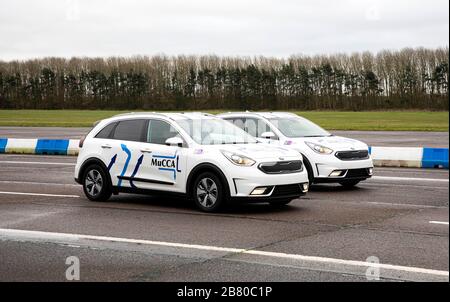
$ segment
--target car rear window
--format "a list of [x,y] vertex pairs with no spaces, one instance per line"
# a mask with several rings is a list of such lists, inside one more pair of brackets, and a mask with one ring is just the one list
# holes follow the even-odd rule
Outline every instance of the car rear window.
[[112,131],[113,130],[117,123],[115,122],[113,123],[111,123],[106,126],[99,132],[98,133],[95,137],[98,138],[109,138]]
[[146,125],[146,120],[140,119],[142,120],[136,119],[138,120],[128,120],[120,121],[114,130],[113,139],[131,141],[141,141],[141,142],[145,141],[144,136],[143,137],[144,132],[143,131]]

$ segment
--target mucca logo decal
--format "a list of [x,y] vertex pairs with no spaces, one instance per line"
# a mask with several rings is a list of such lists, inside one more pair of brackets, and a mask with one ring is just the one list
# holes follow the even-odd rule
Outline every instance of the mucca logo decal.
[[158,155],[154,155],[152,156],[151,165],[157,167],[158,167],[159,170],[164,171],[168,171],[173,173],[173,179],[176,180],[176,176],[177,172],[181,172],[181,171],[178,166],[179,162],[179,154],[178,156],[176,151],[173,156]]
[[152,158],[151,163],[152,166],[154,166],[168,168],[175,168],[176,166],[175,160],[171,159],[164,159]]

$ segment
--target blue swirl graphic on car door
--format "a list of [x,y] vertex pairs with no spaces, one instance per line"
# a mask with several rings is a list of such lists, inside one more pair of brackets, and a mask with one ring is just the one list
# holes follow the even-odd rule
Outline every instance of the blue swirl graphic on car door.
[[137,173],[139,169],[141,164],[142,164],[144,155],[141,155],[138,160],[135,168],[130,178],[130,183],[131,187],[136,188],[138,188],[134,185],[133,180],[133,179]]
[[123,169],[119,178],[118,185],[118,187],[120,187],[122,182],[122,178],[124,175],[128,167],[129,163],[131,159],[131,153],[130,151],[125,144],[121,144],[121,147],[123,151],[127,154],[127,158],[124,165]]
[[109,164],[107,168],[108,170],[109,172],[116,161],[117,157],[117,154],[115,154],[111,159]]
[[[161,155],[153,155],[152,157],[156,159],[165,159],[172,160],[174,168],[162,167],[157,168],[161,171],[167,171],[173,173],[173,179],[176,180],[176,174],[182,171],[179,168],[179,156],[176,151],[173,156]],[[127,157],[119,178],[117,186],[121,187],[123,178],[128,168],[132,155],[128,148],[125,144],[121,144],[122,151],[126,153]],[[133,181],[141,166],[143,162],[144,155],[141,155],[138,159],[135,167],[130,177],[129,176],[130,187],[137,188]],[[109,171],[116,161],[117,157],[117,154],[112,157],[110,162],[108,166]]]

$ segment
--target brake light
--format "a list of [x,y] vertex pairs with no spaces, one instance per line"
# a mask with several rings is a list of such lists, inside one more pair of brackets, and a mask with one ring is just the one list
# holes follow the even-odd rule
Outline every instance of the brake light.
[[86,137],[87,136],[83,136],[79,141],[79,148],[82,148],[83,146],[84,141]]

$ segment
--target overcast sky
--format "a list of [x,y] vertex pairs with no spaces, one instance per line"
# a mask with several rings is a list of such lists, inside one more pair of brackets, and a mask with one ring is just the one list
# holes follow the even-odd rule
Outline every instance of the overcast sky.
[[282,57],[294,54],[321,54],[370,50],[375,52],[381,49],[398,49],[406,47],[430,47],[449,46],[449,0],[146,0],[0,0],[0,60],[20,59],[47,56],[73,56],[150,55],[164,53],[170,55],[184,54],[261,55]]

